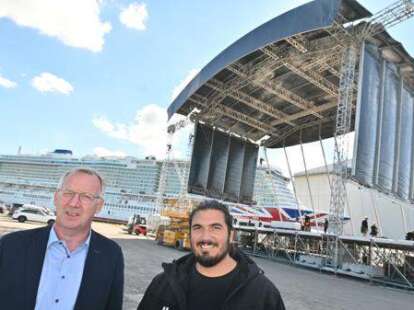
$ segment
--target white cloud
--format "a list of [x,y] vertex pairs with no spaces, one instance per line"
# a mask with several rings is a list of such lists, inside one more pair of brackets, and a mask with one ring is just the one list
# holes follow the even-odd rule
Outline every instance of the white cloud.
[[126,26],[137,30],[141,30],[141,31],[146,29],[146,24],[145,24],[148,18],[148,12],[145,4],[143,2],[142,4],[138,3],[131,3],[128,7],[123,9],[120,14],[119,17],[120,21]]
[[99,157],[125,157],[128,155],[124,152],[119,150],[110,150],[106,148],[102,147],[95,147],[94,150],[94,154]]
[[5,88],[15,88],[17,85],[17,83],[10,80],[0,75],[0,86],[4,87]]
[[103,116],[94,117],[92,121],[93,125],[111,137],[122,140],[128,141],[141,147],[145,155],[154,155],[158,158],[163,158],[165,155],[167,139],[166,129],[167,125],[167,114],[165,109],[153,104],[150,104],[137,111],[135,118],[131,123],[114,123]]
[[32,79],[32,86],[41,92],[59,92],[67,95],[73,91],[73,86],[69,83],[63,79],[56,76],[52,74],[47,72],[44,72],[37,76]]
[[103,1],[91,0],[30,0],[20,1],[0,0],[0,18],[9,18],[19,25],[36,29],[41,33],[58,39],[68,46],[87,49],[93,52],[98,52],[102,50],[104,43],[104,38],[105,34],[111,31],[111,23],[100,21],[100,8]]
[[174,100],[187,85],[200,71],[200,69],[191,69],[183,80],[176,86],[174,88],[171,95],[171,100]]
[[94,126],[106,133],[110,134],[111,133],[114,131],[115,126],[104,117],[102,116],[98,117],[94,117],[92,121]]

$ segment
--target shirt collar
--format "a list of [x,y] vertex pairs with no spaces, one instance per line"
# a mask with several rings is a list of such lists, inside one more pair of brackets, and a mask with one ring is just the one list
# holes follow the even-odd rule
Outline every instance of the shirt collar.
[[[64,241],[59,239],[56,233],[55,229],[55,225],[53,225],[50,231],[49,238],[47,245],[47,248],[56,243],[58,243],[62,241],[65,245],[65,242]],[[86,246],[87,247],[89,247],[91,236],[91,230],[90,230],[87,238],[78,248]]]

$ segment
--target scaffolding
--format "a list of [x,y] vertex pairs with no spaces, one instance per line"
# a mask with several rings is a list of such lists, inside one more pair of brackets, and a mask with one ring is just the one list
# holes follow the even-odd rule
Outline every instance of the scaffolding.
[[[302,143],[320,141],[331,194],[329,204],[329,233],[288,231],[250,227],[239,229],[240,238],[239,245],[254,254],[272,258],[283,258],[295,263],[312,266],[333,272],[366,276],[369,280],[394,281],[390,273],[397,274],[403,286],[412,288],[412,262],[413,250],[403,243],[391,245],[382,240],[361,238],[348,239],[344,235],[344,213],[348,204],[346,186],[350,181],[348,173],[348,137],[355,114],[355,103],[358,92],[358,70],[360,55],[366,41],[376,46],[385,46],[390,55],[401,60],[398,65],[405,66],[406,78],[410,85],[414,86],[414,75],[407,73],[414,65],[408,53],[383,31],[414,16],[413,0],[399,0],[368,19],[369,13],[355,1],[343,1],[335,10],[324,1],[315,1],[296,9],[297,16],[303,16],[313,11],[318,20],[325,20],[326,24],[316,24],[312,27],[303,26],[298,20],[284,20],[286,27],[282,32],[275,31],[269,34],[269,25],[277,26],[279,21],[275,18],[239,40],[210,62],[191,83],[177,102],[172,105],[172,111],[187,115],[195,108],[199,109],[197,120],[258,143],[267,148],[284,148],[291,181],[293,176],[285,147],[296,145],[300,141],[305,169],[308,175]],[[322,139],[334,137],[334,169],[329,171]],[[327,19],[319,12],[333,12]],[[244,54],[238,54],[237,47],[241,48]],[[293,183],[293,189],[297,198],[296,188]],[[270,136],[262,141],[264,136]]]
[[[247,253],[251,255],[328,272],[361,279],[380,284],[414,290],[414,241],[394,241],[377,238],[368,239],[357,237],[337,236],[320,233],[256,227],[236,227],[236,234],[237,246]],[[326,263],[330,258],[328,237],[335,238],[338,246],[339,259],[337,268],[333,268]]]
[[[345,185],[348,178],[348,143],[346,135],[350,132],[351,126],[351,118],[352,114],[356,64],[359,52],[364,45],[364,41],[372,37],[388,28],[398,24],[414,15],[414,6],[411,0],[399,0],[376,14],[362,27],[352,27],[347,38],[343,53],[340,74],[339,89],[335,131],[334,170],[330,208],[329,215],[329,231],[335,236],[340,236],[343,232],[343,221],[346,202],[346,189]],[[328,249],[330,253],[330,264],[337,268],[339,261],[339,253],[338,238],[328,238]]]
[[162,163],[157,196],[154,210],[154,214],[160,215],[165,205],[164,200],[169,197],[166,197],[167,175],[168,177],[170,169],[174,169],[179,179],[180,185],[180,189],[178,197],[178,202],[182,205],[188,204],[187,186],[188,182],[190,159],[192,150],[193,136],[192,132],[189,136],[186,152],[186,157],[183,161],[181,167],[173,155],[173,145],[172,145],[174,134],[178,131],[188,126],[191,123],[190,116],[186,118],[168,126],[167,131],[168,136],[167,139],[165,160]]

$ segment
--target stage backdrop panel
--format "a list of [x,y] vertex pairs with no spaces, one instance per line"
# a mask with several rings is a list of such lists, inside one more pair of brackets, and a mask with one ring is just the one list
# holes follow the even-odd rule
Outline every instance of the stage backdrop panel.
[[398,195],[405,200],[409,199],[410,189],[410,183],[412,167],[413,145],[413,116],[414,112],[413,107],[413,98],[407,89],[403,88],[401,97],[400,122],[400,126],[399,130],[400,132],[399,151],[397,180],[396,178],[397,185],[396,190]]
[[386,63],[384,67],[385,71],[385,75],[383,79],[383,99],[381,103],[382,107],[379,123],[382,127],[377,129],[379,136],[379,149],[377,153],[377,166],[378,165],[376,185],[384,191],[389,192],[392,190],[395,158],[395,148],[397,137],[397,128],[398,124],[397,113],[397,109],[399,104],[398,99],[398,86],[400,85],[400,81],[394,72],[394,68],[390,64]]
[[362,85],[356,118],[356,132],[355,139],[357,154],[356,160],[354,163],[354,176],[364,185],[372,186],[374,181],[376,142],[376,131],[378,120],[377,116],[380,108],[381,82],[381,63],[375,54],[375,50],[365,49],[362,58],[362,73],[360,81]]
[[198,194],[227,201],[243,203],[247,204],[252,202],[258,155],[258,145],[237,137],[230,135],[219,130],[203,124],[198,123],[195,127],[194,143],[189,176],[188,189],[189,193]]
[[404,200],[410,200],[414,197],[413,188],[413,164],[414,156],[413,147],[414,137],[413,133],[414,125],[413,91],[407,88],[399,73],[397,66],[383,58],[378,50],[374,45],[366,44],[363,49],[360,64],[359,94],[357,102],[357,107],[355,131],[355,139],[353,163],[353,178],[363,185],[375,187],[384,193],[391,193]]

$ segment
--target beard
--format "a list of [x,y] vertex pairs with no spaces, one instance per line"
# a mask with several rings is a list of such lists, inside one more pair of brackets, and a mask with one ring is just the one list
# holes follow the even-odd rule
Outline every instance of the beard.
[[[206,267],[212,267],[214,266],[223,260],[229,253],[230,245],[229,241],[227,241],[224,245],[222,251],[220,251],[217,255],[213,256],[208,254],[208,253],[201,250],[201,253],[199,253],[193,249],[193,252],[195,257],[195,261],[199,263],[201,266]],[[203,241],[197,243],[197,246],[200,246],[203,242]],[[218,244],[216,243],[212,243],[213,246],[218,246]]]

